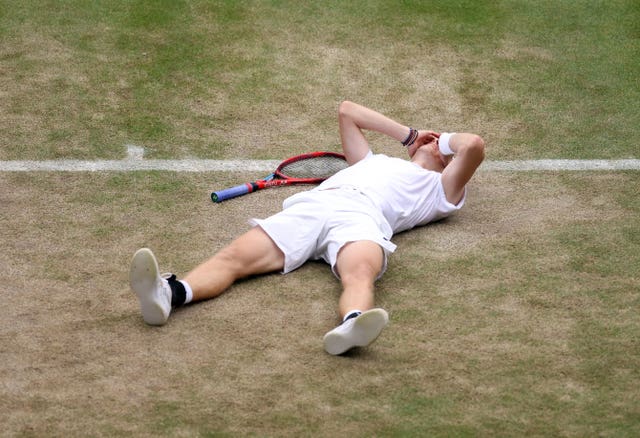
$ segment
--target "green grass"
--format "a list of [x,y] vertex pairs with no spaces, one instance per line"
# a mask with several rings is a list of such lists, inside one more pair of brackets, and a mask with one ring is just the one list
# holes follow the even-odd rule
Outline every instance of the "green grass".
[[[163,269],[184,273],[248,227],[245,220],[278,211],[283,199],[298,189],[282,188],[216,206],[210,202],[208,192],[257,176],[243,173],[178,174],[170,172],[1,174],[0,263],[5,272],[0,330],[0,424],[13,436],[307,436],[637,436],[640,432],[640,368],[638,171],[620,172],[479,173],[470,186],[466,209],[447,221],[393,237],[399,247],[377,289],[377,303],[391,312],[391,324],[372,348],[337,359],[322,353],[321,336],[334,324],[339,285],[323,263],[311,263],[292,274],[247,279],[219,299],[177,311],[167,326],[156,330],[143,326],[127,284],[128,259],[142,245],[154,248]],[[337,149],[337,103],[346,98],[369,105],[415,127],[479,132],[487,141],[489,159],[558,158],[639,158],[640,9],[635,1],[335,1],[0,1],[0,159],[123,159],[127,143],[140,145],[151,158],[280,158],[312,149]],[[372,135],[375,150],[399,156],[398,146]]]
[[[432,93],[402,79],[407,72],[448,81],[460,96],[460,107],[441,117],[453,126],[480,132],[490,139],[491,154],[498,158],[533,158],[540,157],[603,158],[636,156],[640,116],[637,110],[639,69],[638,8],[631,2],[562,1],[558,2],[482,1],[414,2],[369,1],[305,3],[278,1],[240,2],[157,1],[107,2],[62,1],[58,2],[25,1],[18,4],[2,3],[3,62],[9,91],[3,109],[19,126],[3,127],[3,158],[121,157],[123,143],[141,143],[155,156],[219,156],[218,146],[241,143],[241,155],[265,157],[303,145],[301,130],[329,130],[335,105],[344,97],[384,106],[406,118],[441,121],[428,111],[446,109],[446,101],[432,107],[418,104],[414,100],[437,101],[449,96],[434,89]],[[273,125],[275,118],[293,118],[300,113],[308,119],[304,126]],[[319,146],[335,147],[325,134]],[[223,156],[235,155],[238,149],[228,148]]]

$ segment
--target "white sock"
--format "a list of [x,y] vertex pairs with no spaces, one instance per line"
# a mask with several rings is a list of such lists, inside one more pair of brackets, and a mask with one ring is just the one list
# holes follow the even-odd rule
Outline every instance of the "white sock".
[[179,280],[183,285],[185,287],[186,295],[185,303],[184,304],[190,303],[193,299],[193,294],[192,290],[190,286],[187,282],[183,280]]

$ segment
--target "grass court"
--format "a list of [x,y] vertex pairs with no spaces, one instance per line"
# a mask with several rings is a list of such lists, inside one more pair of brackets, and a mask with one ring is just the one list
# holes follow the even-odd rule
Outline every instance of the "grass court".
[[[0,420],[3,436],[496,436],[631,437],[640,435],[640,207],[638,171],[481,171],[470,183],[466,208],[446,221],[394,236],[398,248],[377,288],[377,304],[390,313],[390,324],[372,347],[338,358],[322,351],[322,335],[335,325],[339,285],[326,265],[313,262],[286,276],[278,274],[245,280],[217,299],[178,310],[163,328],[145,327],[128,284],[128,264],[136,248],[151,247],[163,270],[181,275],[248,228],[247,219],[272,215],[297,188],[271,189],[217,205],[209,200],[210,191],[262,177],[254,172],[0,172],[0,263],[3,273],[0,315]],[[313,150],[339,150],[336,110],[341,100],[354,100],[417,128],[478,133],[487,141],[487,160],[640,158],[640,6],[633,0],[367,1],[44,0],[0,1],[0,160],[118,160],[126,157],[126,144],[144,147],[146,159],[278,159]],[[369,137],[374,151],[402,157],[402,147],[376,135]]]

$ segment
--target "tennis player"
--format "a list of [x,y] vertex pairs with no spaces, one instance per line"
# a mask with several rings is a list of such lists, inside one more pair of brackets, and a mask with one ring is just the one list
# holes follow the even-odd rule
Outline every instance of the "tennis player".
[[[339,355],[355,347],[365,347],[376,339],[388,322],[387,311],[374,307],[374,283],[386,270],[388,256],[397,248],[391,241],[393,234],[441,219],[459,210],[464,204],[467,184],[484,158],[484,142],[478,135],[465,133],[440,133],[410,128],[375,111],[352,102],[344,101],[339,106],[339,125],[342,147],[349,166],[311,190],[295,194],[284,201],[282,211],[268,218],[251,220],[252,228],[179,280],[172,274],[160,275],[157,262],[152,252],[145,248],[136,251],[131,264],[129,284],[139,299],[143,320],[150,325],[166,324],[172,308],[218,296],[240,278],[274,271],[291,272],[310,259],[324,259],[341,282],[342,290],[338,307],[342,323],[324,335],[324,348],[329,354]],[[400,142],[407,150],[410,160],[373,154],[363,132],[368,130],[384,134]]]

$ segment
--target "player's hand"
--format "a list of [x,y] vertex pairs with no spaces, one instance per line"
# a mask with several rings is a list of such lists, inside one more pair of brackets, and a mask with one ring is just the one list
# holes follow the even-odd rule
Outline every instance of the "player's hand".
[[426,130],[419,130],[416,139],[412,145],[407,148],[408,153],[411,158],[419,148],[425,145],[435,141],[439,138],[440,134],[434,131]]

